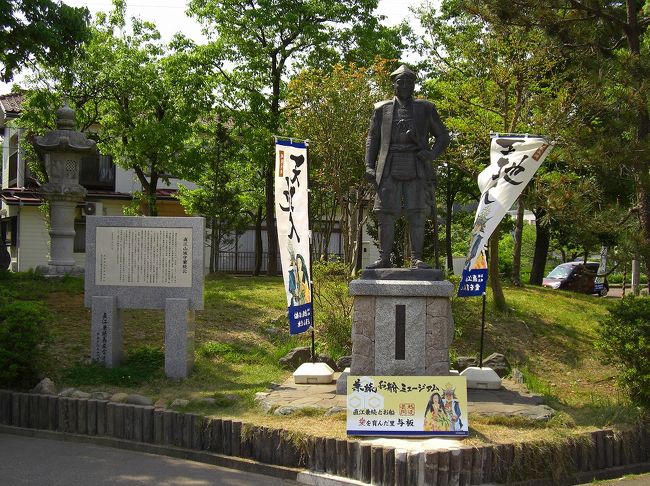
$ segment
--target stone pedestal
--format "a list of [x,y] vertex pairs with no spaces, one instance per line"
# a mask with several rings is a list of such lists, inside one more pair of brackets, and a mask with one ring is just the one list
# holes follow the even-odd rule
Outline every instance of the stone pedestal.
[[91,359],[107,367],[111,368],[120,366],[122,358],[122,345],[123,339],[122,312],[117,306],[117,299],[112,296],[92,296],[91,339]]
[[83,202],[86,192],[84,188],[78,185],[70,189],[68,193],[51,192],[41,189],[44,198],[49,202],[50,226],[50,257],[47,266],[39,266],[38,271],[47,276],[55,276],[75,275],[79,276],[84,274],[84,269],[76,265],[73,255],[75,232],[74,227],[75,213],[77,205]]
[[450,281],[434,280],[407,280],[411,276],[408,269],[396,276],[399,280],[373,279],[365,278],[352,281],[350,285],[350,294],[354,296],[351,375],[376,375],[440,376],[449,374],[449,347],[453,339],[454,327],[450,299],[453,293],[453,285]]
[[48,182],[41,186],[40,193],[50,206],[50,259],[47,266],[40,266],[36,269],[47,276],[60,277],[67,275],[83,275],[84,270],[76,266],[73,256],[73,250],[75,233],[74,224],[76,206],[84,201],[86,189],[78,183],[83,156],[95,154],[97,150],[95,142],[88,139],[83,133],[75,131],[74,111],[66,105],[57,110],[57,129],[48,131],[44,136],[34,137],[34,147],[43,159],[48,176]]
[[174,378],[187,378],[193,366],[194,362],[194,337],[195,333],[194,316],[194,311],[190,310],[190,303],[189,299],[177,298],[166,298],[165,315],[165,372],[167,377]]

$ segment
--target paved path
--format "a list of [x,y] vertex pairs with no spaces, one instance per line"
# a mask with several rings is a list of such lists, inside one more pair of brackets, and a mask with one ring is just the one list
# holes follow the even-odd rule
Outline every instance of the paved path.
[[28,485],[32,486],[131,485],[181,486],[186,485],[196,486],[229,485],[233,486],[262,485],[267,486],[296,485],[296,482],[228,469],[216,466],[185,460],[82,443],[66,442],[46,439],[0,434],[0,484],[8,486]]
[[[554,411],[543,403],[542,397],[530,393],[525,386],[503,379],[501,390],[468,390],[468,412],[486,416],[520,416],[532,419],[546,419],[553,415]],[[296,385],[292,376],[281,385],[268,393],[259,393],[257,397],[269,407],[313,407],[336,411],[345,411],[346,405],[346,395],[336,395],[336,382],[325,385]],[[336,372],[335,379],[340,375]]]

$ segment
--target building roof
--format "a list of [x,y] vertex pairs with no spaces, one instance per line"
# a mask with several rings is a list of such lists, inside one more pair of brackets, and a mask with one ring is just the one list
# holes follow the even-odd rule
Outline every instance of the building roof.
[[[0,197],[7,205],[38,205],[42,204],[42,197],[37,189],[29,188],[7,188],[0,191]],[[109,191],[95,190],[87,190],[86,200],[90,200],[103,199],[126,200],[132,199],[132,195],[127,193]],[[173,194],[177,191],[172,189],[158,189],[156,193],[158,200],[174,200]]]
[[4,113],[18,115],[22,110],[22,104],[24,101],[24,95],[20,93],[9,93],[11,94],[0,95],[0,107]]

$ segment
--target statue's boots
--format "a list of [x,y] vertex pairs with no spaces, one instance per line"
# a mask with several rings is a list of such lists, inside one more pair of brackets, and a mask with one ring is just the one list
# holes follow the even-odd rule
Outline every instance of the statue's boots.
[[380,258],[366,267],[368,269],[392,268],[390,257],[392,251],[394,240],[394,233],[395,229],[394,227],[395,219],[391,218],[386,215],[379,216],[378,237],[380,245]]
[[426,263],[422,259],[424,239],[425,227],[424,222],[425,218],[424,214],[416,213],[409,216],[409,223],[411,247],[411,267],[415,268],[429,269],[433,268]]

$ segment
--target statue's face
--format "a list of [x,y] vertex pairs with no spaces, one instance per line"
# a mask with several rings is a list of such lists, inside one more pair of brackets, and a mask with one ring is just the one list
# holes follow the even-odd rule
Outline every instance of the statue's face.
[[415,85],[415,81],[412,77],[408,76],[403,76],[395,79],[393,83],[394,93],[398,98],[403,99],[407,99],[412,97],[414,91]]

